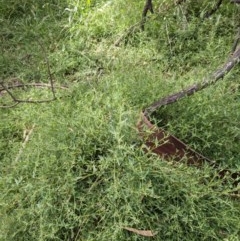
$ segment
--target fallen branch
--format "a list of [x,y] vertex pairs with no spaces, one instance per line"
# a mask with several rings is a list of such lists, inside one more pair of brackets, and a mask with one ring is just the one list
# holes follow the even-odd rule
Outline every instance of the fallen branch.
[[[48,88],[52,88],[52,85],[44,83],[27,83],[29,84],[17,83],[19,84],[15,84],[7,86],[8,89],[20,88],[29,87],[39,87]],[[62,86],[53,86],[56,90],[56,88],[61,89],[68,89],[68,87]],[[0,92],[4,91],[6,89],[4,88],[0,88]]]
[[[43,52],[46,66],[50,82],[50,85],[45,85],[45,87],[47,87],[51,88],[52,96],[52,98],[51,99],[41,100],[22,100],[17,98],[9,89],[18,87],[31,86],[40,86],[40,84],[37,83],[33,84],[25,84],[18,83],[13,86],[10,87],[6,86],[3,80],[0,80],[0,86],[2,86],[2,89],[0,89],[0,93],[1,91],[5,91],[11,98],[15,104],[8,106],[0,106],[2,108],[10,108],[15,106],[20,103],[41,103],[50,102],[56,100],[56,96],[54,83],[52,73],[51,73],[49,61],[46,52],[46,48],[45,50],[44,46],[38,38],[37,41],[39,45]],[[42,84],[41,84],[42,87],[44,85]],[[18,79],[17,80],[18,82]]]
[[240,39],[240,26],[238,29],[237,35],[234,42],[232,49],[232,53],[234,53],[236,49]]
[[47,68],[47,70],[49,77],[50,81],[51,89],[53,96],[53,100],[57,99],[56,98],[54,86],[52,73],[51,72],[48,58],[44,46],[38,38],[37,40],[38,44],[39,44],[43,51],[46,64]]
[[[142,137],[145,139],[146,151],[151,151],[155,153],[159,156],[166,160],[173,160],[177,161],[186,160],[187,165],[193,165],[197,167],[201,167],[206,162],[217,171],[218,177],[223,179],[224,184],[224,177],[229,176],[233,181],[233,185],[236,186],[240,183],[240,172],[232,171],[228,169],[223,169],[214,161],[210,160],[192,149],[180,140],[174,136],[168,133],[163,129],[158,127],[151,123],[150,119],[150,115],[154,112],[159,108],[166,105],[171,104],[183,98],[184,97],[192,95],[197,92],[215,83],[220,79],[224,77],[230,70],[240,62],[240,47],[238,47],[232,55],[231,55],[226,63],[207,78],[200,83],[195,84],[182,91],[176,93],[163,98],[153,103],[148,107],[144,111],[138,124],[138,129]],[[233,190],[233,194],[237,194],[235,197],[238,197],[239,193],[238,194],[239,190]]]
[[144,115],[148,117],[159,108],[166,105],[171,104],[183,98],[183,97],[192,95],[196,92],[201,90],[217,82],[218,80],[223,78],[234,66],[240,62],[240,46],[230,57],[228,61],[224,64],[224,66],[213,73],[210,77],[205,79],[202,83],[197,83],[191,86],[186,89],[166,97],[160,99],[160,100],[156,101],[149,106],[144,110]]
[[15,103],[11,105],[6,106],[8,105],[4,106],[0,106],[0,108],[7,108],[5,109],[10,108],[12,108],[19,104],[19,102],[17,103]]
[[223,1],[224,0],[219,0],[214,7],[214,8],[206,13],[203,18],[208,18],[216,12],[220,7]]
[[[7,87],[2,83],[4,82],[0,82],[1,87],[2,85],[3,90],[7,92],[14,102],[19,103],[42,103],[54,101],[56,98],[54,94],[54,97],[52,99],[40,100],[23,100],[16,98],[8,88],[9,87]],[[11,107],[13,107],[12,105]]]
[[142,14],[141,29],[144,30],[144,26],[146,21],[146,17],[149,10],[152,14],[154,13],[153,9],[152,0],[146,0],[144,8]]
[[232,3],[240,4],[240,0],[231,0],[231,4]]

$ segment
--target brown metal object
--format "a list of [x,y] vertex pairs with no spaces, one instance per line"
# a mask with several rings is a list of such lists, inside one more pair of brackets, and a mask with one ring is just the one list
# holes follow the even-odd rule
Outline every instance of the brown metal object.
[[205,162],[210,162],[210,160],[193,150],[184,143],[174,136],[169,134],[163,128],[159,128],[152,124],[146,116],[141,112],[141,118],[138,124],[138,129],[141,135],[146,142],[145,143],[148,149],[153,152],[165,159],[174,159],[176,161],[186,160],[187,164],[191,165],[200,166]]
[[240,172],[233,172],[228,169],[220,169],[217,163],[211,160],[192,149],[188,145],[184,143],[180,140],[163,129],[156,126],[156,125],[152,124],[150,120],[146,116],[142,111],[140,116],[140,120],[137,125],[139,133],[144,140],[146,146],[145,150],[146,152],[150,151],[156,154],[160,157],[165,160],[173,160],[176,162],[182,161],[188,165],[199,167],[203,166],[204,163],[208,163],[212,167],[216,169],[220,178],[224,178],[226,175],[230,175],[233,180],[236,180],[232,183],[236,186],[240,183]]

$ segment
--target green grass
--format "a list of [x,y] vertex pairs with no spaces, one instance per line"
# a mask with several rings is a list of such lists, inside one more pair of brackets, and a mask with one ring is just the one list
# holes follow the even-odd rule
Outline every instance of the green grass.
[[234,168],[239,169],[239,141],[240,127],[239,122],[240,114],[238,110],[239,106],[239,87],[235,80],[229,76],[224,81],[201,92],[196,94],[192,97],[180,101],[174,105],[164,108],[164,111],[159,110],[158,119],[165,119],[165,123],[162,122],[166,129],[173,133],[183,140],[188,143],[196,150],[213,160],[215,160],[221,165]]
[[[0,34],[2,45],[0,61],[1,78],[6,85],[17,79],[24,83],[49,82],[45,56],[47,55],[56,86],[68,86],[68,89],[56,89],[57,100],[41,104],[20,104],[13,108],[1,108],[0,135],[0,240],[77,240],[99,241],[108,240],[130,241],[148,239],[124,230],[125,227],[157,231],[155,240],[240,240],[240,208],[239,199],[229,196],[234,188],[230,178],[226,177],[224,186],[215,172],[207,165],[200,169],[161,160],[153,154],[147,154],[142,151],[143,143],[137,132],[136,125],[141,110],[157,99],[179,90],[199,80],[226,60],[234,38],[233,27],[237,24],[238,9],[226,4],[210,19],[200,24],[198,18],[188,19],[187,26],[179,8],[170,8],[155,18],[148,19],[145,32],[137,31],[131,34],[117,47],[113,44],[129,26],[139,21],[144,1],[73,1],[58,1],[43,4],[38,1],[22,1],[2,2],[0,26],[2,30]],[[168,119],[166,128],[183,139],[203,154],[218,160],[222,165],[239,171],[239,95],[238,72],[237,68],[216,85],[159,111],[159,122],[163,112]],[[33,100],[51,98],[51,91],[45,88],[12,89],[17,98]],[[10,96],[2,93],[0,99],[0,106],[13,104]],[[209,7],[205,0],[199,8]],[[197,14],[197,8],[185,7]],[[170,2],[159,3],[161,9]],[[30,130],[29,141],[24,141]]]

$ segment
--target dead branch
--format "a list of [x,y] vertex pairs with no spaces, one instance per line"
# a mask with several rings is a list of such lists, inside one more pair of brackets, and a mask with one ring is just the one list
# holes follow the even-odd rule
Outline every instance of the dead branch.
[[[237,65],[240,61],[240,45],[235,51],[229,58],[227,62],[220,68],[211,74],[210,77],[205,78],[201,83],[197,83],[191,86],[186,89],[176,93],[163,98],[153,103],[148,107],[144,111],[141,119],[138,125],[139,130],[141,135],[146,132],[146,129],[152,132],[147,136],[146,141],[146,146],[153,152],[164,159],[168,160],[173,158],[176,161],[180,161],[184,158],[187,158],[187,164],[196,166],[200,167],[206,162],[208,162],[210,166],[217,170],[217,176],[223,179],[223,185],[224,183],[224,178],[228,176],[233,180],[233,185],[238,186],[240,182],[240,172],[235,172],[231,170],[227,169],[222,169],[216,161],[212,161],[198,153],[190,148],[184,143],[172,135],[169,135],[164,129],[156,127],[150,120],[150,115],[154,112],[159,108],[166,105],[171,104],[183,98],[184,97],[192,95],[196,92],[201,90],[211,85],[216,83],[218,80],[223,78],[226,74],[230,72],[233,67]],[[240,194],[235,190],[233,190],[233,193]]]
[[17,98],[9,89],[14,88],[28,86],[43,86],[44,84],[40,83],[28,84],[20,84],[18,83],[10,87],[5,86],[3,80],[0,80],[0,84],[2,87],[2,89],[0,89],[0,93],[1,91],[5,91],[11,98],[16,104],[15,104],[8,106],[0,106],[0,108],[10,108],[15,106],[19,103],[41,103],[50,102],[56,100],[56,96],[53,78],[50,68],[50,66],[49,61],[47,56],[46,51],[43,45],[40,41],[38,38],[37,41],[43,52],[47,70],[50,81],[50,85],[45,85],[46,88],[47,87],[51,87],[52,97],[51,99],[41,100],[22,100]]
[[214,8],[209,11],[205,14],[203,18],[208,18],[216,12],[220,7],[223,1],[224,0],[219,0],[214,7]]
[[[3,80],[0,84],[3,87],[1,88],[0,89],[0,93],[3,92],[5,92],[9,94],[12,99],[15,103],[11,105],[9,105],[3,106],[5,105],[0,106],[0,108],[6,108],[4,109],[11,108],[12,108],[21,103],[38,103],[49,102],[53,100],[53,99],[48,100],[36,101],[24,100],[20,100],[14,97],[14,95],[9,90],[9,89],[20,88],[31,87],[42,88],[51,88],[52,90],[52,85],[43,83],[33,83],[25,84],[19,83],[11,85],[6,87],[3,83]],[[68,89],[68,87],[62,86],[53,86],[56,90],[56,88],[63,89]]]
[[11,105],[10,105],[6,106],[8,105],[4,106],[0,106],[0,108],[4,108],[9,109],[7,108],[12,108],[19,104],[19,102],[15,103]]
[[[19,88],[30,87],[38,87],[42,88],[40,87],[47,88],[52,88],[52,85],[51,84],[41,83],[29,83],[27,84],[19,83],[17,84],[12,84],[9,86],[6,87],[9,89]],[[68,89],[68,87],[64,86],[53,86],[56,90],[56,88],[61,89]],[[4,91],[5,90],[4,88],[0,88],[0,92]]]
[[146,17],[149,10],[152,14],[154,13],[153,9],[152,0],[146,0],[144,8],[143,7],[142,18],[141,25],[141,29],[144,30],[144,26],[146,21]]
[[231,0],[231,4],[232,3],[240,4],[240,0]]
[[42,103],[54,101],[57,98],[55,97],[51,98],[53,99],[41,100],[23,100],[16,98],[8,88],[9,87],[7,87],[2,83],[4,82],[0,82],[0,84],[4,90],[5,91],[7,92],[14,102],[19,103]]
[[222,67],[217,70],[207,78],[202,81],[201,83],[197,83],[191,86],[186,89],[166,97],[162,98],[159,100],[153,103],[144,110],[144,115],[148,116],[148,117],[159,108],[166,105],[173,103],[183,98],[183,97],[192,95],[196,92],[201,90],[211,85],[216,83],[218,80],[223,78],[234,66],[240,62],[240,46],[230,57],[223,67]]
[[51,86],[51,90],[53,95],[53,100],[57,99],[56,98],[55,91],[53,83],[53,77],[51,72],[50,69],[49,61],[47,56],[46,51],[44,47],[44,46],[38,38],[37,40],[38,44],[39,44],[43,51],[44,56],[46,64],[49,77]]
[[233,45],[232,50],[232,54],[236,49],[240,39],[240,26],[238,29],[238,32]]

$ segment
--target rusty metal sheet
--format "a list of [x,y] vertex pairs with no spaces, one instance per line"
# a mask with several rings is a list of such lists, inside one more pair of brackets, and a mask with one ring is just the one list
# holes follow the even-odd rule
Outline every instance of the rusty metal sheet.
[[230,173],[231,178],[235,180],[233,184],[238,185],[240,182],[240,173],[236,172],[232,173],[229,169],[220,170],[217,164],[213,161],[192,149],[186,144],[174,136],[170,134],[162,128],[160,128],[153,124],[151,122],[146,116],[143,112],[140,115],[140,119],[137,125],[138,130],[145,143],[146,146],[145,150],[155,153],[163,159],[166,160],[173,160],[177,162],[181,161],[185,161],[188,165],[192,165],[197,167],[201,167],[205,163],[209,163],[209,165],[216,169],[221,179]]

